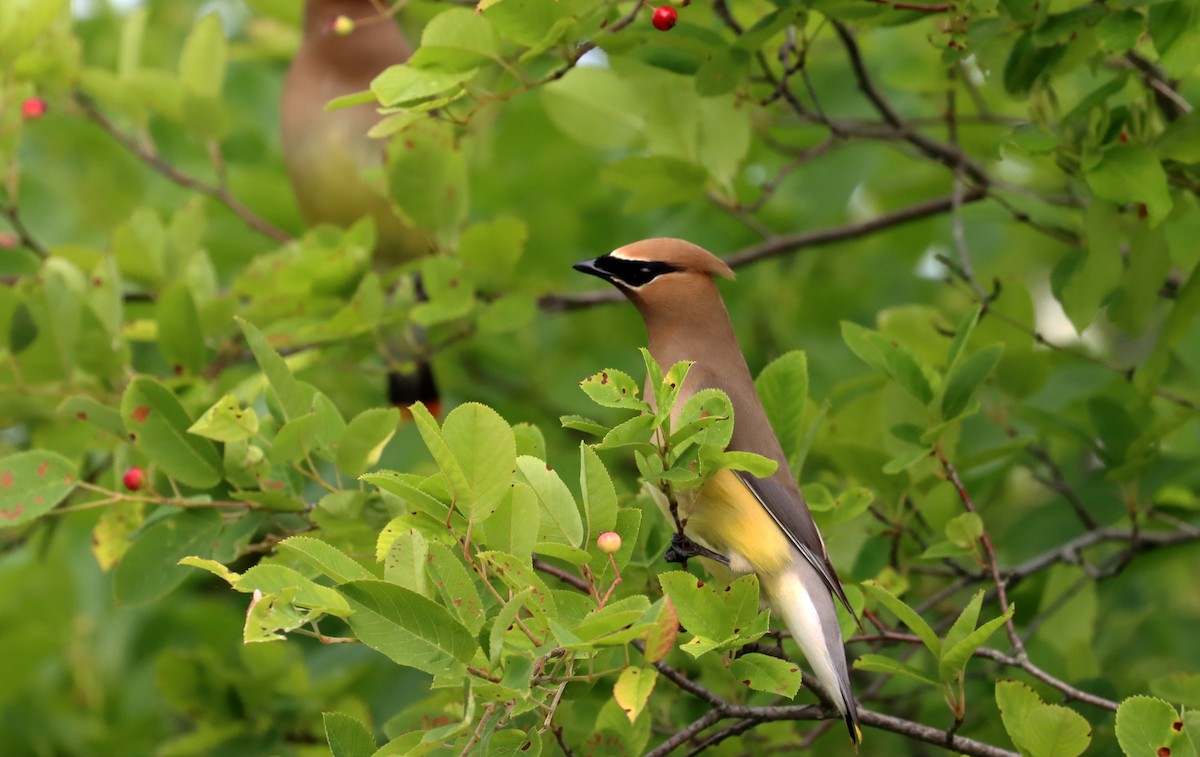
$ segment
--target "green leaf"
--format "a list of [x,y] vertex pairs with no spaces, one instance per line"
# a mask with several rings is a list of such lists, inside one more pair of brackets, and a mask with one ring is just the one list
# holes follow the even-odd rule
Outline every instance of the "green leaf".
[[189,93],[204,98],[220,98],[227,58],[227,46],[219,15],[215,12],[209,12],[194,25],[184,43],[180,59],[180,80]]
[[161,598],[181,583],[192,571],[187,567],[179,564],[182,559],[191,555],[211,555],[222,528],[221,516],[215,509],[191,509],[155,522],[139,533],[116,567],[114,575],[114,592],[118,601],[130,605],[144,604]]
[[426,597],[430,596],[427,579],[426,566],[428,555],[428,542],[420,531],[410,528],[397,533],[391,543],[384,561],[384,578],[389,582],[403,587]]
[[901,622],[918,636],[929,650],[936,658],[940,658],[942,653],[942,644],[930,626],[911,608],[876,581],[868,581],[861,584],[865,592],[869,594],[891,611]]
[[707,175],[704,169],[690,162],[675,157],[659,156],[638,156],[623,158],[604,167],[601,171],[601,178],[631,193],[623,209],[628,213],[638,213],[666,206],[689,202],[703,197]]
[[984,531],[983,522],[979,515],[975,513],[963,513],[947,522],[944,529],[947,539],[952,543],[963,548],[970,549],[981,537]]
[[733,677],[752,689],[783,696],[790,699],[795,697],[801,684],[801,674],[798,666],[790,661],[758,653],[747,653],[737,658],[730,664],[730,671]]
[[587,522],[587,537],[593,540],[601,533],[613,530],[616,524],[617,514],[617,495],[609,474],[596,452],[591,446],[581,443],[580,448],[581,461],[580,466],[580,487],[582,495],[584,512]]
[[1153,679],[1149,683],[1151,691],[1159,697],[1169,702],[1183,705],[1191,710],[1200,709],[1200,673],[1179,672]]
[[625,712],[631,723],[636,720],[644,708],[654,688],[658,675],[658,671],[652,667],[639,668],[635,667],[628,667],[623,670],[614,686],[613,692],[615,700]]
[[984,590],[979,590],[968,603],[944,637],[944,647],[949,649],[975,630],[985,592]]
[[451,249],[457,245],[460,225],[466,216],[468,201],[467,171],[465,154],[452,129],[429,118],[407,129],[403,139],[396,139],[389,144],[388,161],[388,184],[390,195],[406,220],[432,234],[440,246]]
[[1116,714],[1116,734],[1119,745],[1127,757],[1157,757],[1159,747],[1169,746],[1177,734],[1172,725],[1180,720],[1179,715],[1170,704],[1162,700],[1146,696],[1133,696],[1122,701]]
[[177,373],[199,374],[204,367],[207,353],[198,312],[187,283],[181,279],[171,283],[160,292],[155,313],[158,325],[157,340],[159,348],[167,362],[171,364]]
[[487,614],[475,585],[474,576],[463,563],[458,554],[443,544],[434,543],[429,546],[429,557],[426,568],[433,585],[443,604],[451,611],[473,636],[477,636],[485,622]]
[[627,374],[618,370],[607,369],[583,380],[580,385],[584,392],[595,402],[604,407],[635,410],[641,412],[649,412],[649,404],[638,397],[640,391],[636,382]]
[[416,593],[395,585],[375,580],[360,580],[343,584],[339,589],[349,601],[354,612],[348,620],[356,636],[364,643],[400,664],[436,675],[456,676],[465,673],[465,666],[479,648],[471,633],[441,606]]
[[914,355],[878,332],[867,329],[848,321],[842,321],[841,326],[843,340],[855,355],[873,368],[889,376],[911,395],[923,404],[927,404],[933,400],[933,391]]
[[609,67],[575,67],[560,79],[537,88],[546,114],[558,129],[573,139],[587,146],[602,149],[619,149],[629,147],[641,136],[644,127],[642,110],[637,101],[635,89]]
[[995,696],[1003,724],[1014,745],[1024,753],[1028,753],[1026,725],[1028,715],[1043,705],[1041,698],[1026,684],[1015,681],[1006,680],[996,682]]
[[1155,227],[1167,216],[1173,205],[1166,174],[1154,153],[1147,148],[1133,145],[1115,145],[1092,159],[1089,166],[1085,161],[1085,177],[1088,185],[1097,196],[1116,204],[1141,203],[1146,206],[1151,228]]
[[514,626],[518,615],[522,609],[529,601],[534,590],[534,586],[528,586],[515,593],[509,601],[503,605],[495,617],[489,637],[489,657],[490,663],[493,668],[499,664],[503,650],[504,642],[510,626]]
[[310,412],[310,401],[299,383],[294,378],[286,362],[270,345],[260,330],[248,321],[238,318],[238,323],[257,363],[274,391],[284,414],[285,419],[290,419]]
[[541,528],[541,516],[538,497],[528,485],[519,481],[512,489],[512,497],[503,499],[493,514],[479,525],[482,531],[484,541],[490,548],[514,555],[525,555],[532,552]]
[[28,306],[23,302],[19,302],[14,309],[9,326],[9,345],[12,355],[20,355],[33,344],[39,333],[39,328]]
[[967,409],[975,394],[999,361],[1005,348],[1002,344],[994,344],[986,347],[972,355],[956,367],[948,376],[943,393],[941,410],[943,419],[952,420],[962,415]]
[[216,486],[223,479],[223,464],[215,447],[209,440],[187,433],[192,421],[174,395],[166,388],[152,379],[140,376],[131,381],[122,397],[121,416],[136,448],[171,477],[188,486],[205,489]]
[[791,351],[774,360],[764,368],[755,381],[755,385],[770,423],[780,442],[789,463],[794,464],[803,441],[805,428],[802,422],[808,393],[808,370],[806,353],[799,351]]
[[1015,612],[1015,605],[1010,604],[1008,611],[1003,615],[989,621],[964,637],[952,646],[944,645],[939,658],[939,674],[943,680],[949,682],[954,680],[964,669],[967,662],[977,649],[985,643]]
[[940,688],[942,684],[914,667],[885,656],[872,654],[864,654],[854,661],[853,667],[857,669],[904,677],[916,681]]
[[283,596],[287,591],[288,602],[294,605],[342,617],[349,615],[350,609],[345,599],[335,590],[316,583],[292,569],[285,566],[261,563],[250,568],[233,583],[234,588],[241,592],[251,593],[258,591],[265,595]]
[[0,529],[14,528],[31,522],[53,508],[73,491],[76,485],[74,464],[56,452],[40,450],[30,450],[0,458]]
[[410,106],[428,99],[458,90],[462,84],[473,78],[479,69],[475,67],[458,70],[424,68],[409,64],[399,64],[387,68],[371,82],[371,90],[382,105],[392,107]]
[[472,521],[480,521],[489,517],[511,490],[516,463],[516,441],[511,427],[495,410],[478,403],[466,403],[454,409],[445,420],[442,431],[447,444],[458,463],[468,487],[466,509]]
[[539,538],[554,543],[566,544],[573,547],[581,547],[584,535],[583,524],[575,499],[563,481],[544,461],[529,457],[517,458],[517,466],[526,482],[536,495],[541,511],[541,525],[538,532]]
[[242,408],[236,398],[228,393],[206,411],[200,418],[187,429],[188,433],[223,442],[232,442],[247,439],[255,435],[259,427],[258,414],[251,408]]
[[692,574],[681,571],[671,571],[658,576],[664,592],[671,600],[685,629],[696,637],[682,647],[690,654],[697,657],[710,651],[740,647],[761,636],[767,629],[767,613],[759,613],[758,579],[752,574],[738,578],[726,587],[707,585]]
[[360,564],[332,545],[317,538],[305,536],[293,536],[279,543],[278,548],[281,553],[293,555],[340,584],[352,580],[373,578],[372,574]]
[[376,743],[373,736],[363,723],[350,715],[339,712],[324,712],[323,717],[325,732],[333,757],[371,757],[376,749]]
[[473,224],[465,232],[460,241],[458,253],[463,262],[463,269],[474,283],[476,289],[485,292],[502,292],[510,286],[528,239],[528,228],[523,220],[510,216],[500,216],[491,220]]
[[336,445],[336,458],[339,468],[348,475],[357,477],[376,464],[382,454],[384,448],[395,432],[400,422],[400,411],[396,408],[372,408],[362,412],[348,423],[340,436]]
[[1085,751],[1091,742],[1091,726],[1083,717],[1069,708],[1057,705],[1044,704],[1036,707],[1026,715],[1024,726],[1024,741],[1033,757],[1077,757]]
[[459,501],[465,501],[469,495],[470,486],[456,457],[453,453],[435,419],[422,402],[417,402],[410,406],[409,410],[417,426],[422,439],[432,455],[446,481],[452,499],[463,513],[469,514],[469,510]]

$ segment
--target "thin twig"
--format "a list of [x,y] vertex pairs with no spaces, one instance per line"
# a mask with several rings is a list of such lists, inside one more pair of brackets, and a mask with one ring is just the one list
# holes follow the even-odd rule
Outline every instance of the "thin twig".
[[231,193],[226,186],[212,184],[180,170],[164,159],[151,148],[140,144],[137,139],[116,127],[96,106],[86,94],[76,93],[74,100],[83,113],[136,157],[173,183],[198,192],[219,202],[240,218],[251,228],[280,243],[291,241],[291,235],[257,215]]

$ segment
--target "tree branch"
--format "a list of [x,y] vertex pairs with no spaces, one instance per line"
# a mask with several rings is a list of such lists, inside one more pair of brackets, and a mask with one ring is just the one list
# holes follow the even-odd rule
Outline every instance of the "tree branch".
[[[736,268],[769,258],[797,252],[804,249],[866,236],[882,230],[947,212],[953,207],[953,198],[945,197],[920,203],[867,220],[819,230],[777,236],[744,248],[724,258],[726,263]],[[577,294],[546,294],[539,301],[539,307],[548,312],[561,312],[621,301],[623,297],[618,290],[609,289]],[[985,198],[984,190],[974,189],[964,193],[962,203],[972,203]]]
[[75,93],[74,101],[87,117],[135,156],[171,182],[209,197],[224,205],[254,230],[280,243],[291,241],[291,235],[257,215],[238,199],[222,184],[212,184],[179,170],[161,157],[151,148],[142,145],[132,136],[122,131],[98,109],[92,100],[85,93]]

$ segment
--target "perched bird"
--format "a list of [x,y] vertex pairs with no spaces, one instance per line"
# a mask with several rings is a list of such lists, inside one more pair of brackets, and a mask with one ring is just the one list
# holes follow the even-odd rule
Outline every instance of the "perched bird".
[[639,241],[601,257],[576,263],[575,269],[610,281],[637,307],[646,325],[649,351],[664,370],[679,361],[695,361],[678,396],[676,409],[700,389],[717,388],[728,394],[734,410],[734,428],[728,449],[756,453],[776,461],[779,467],[770,478],[761,479],[743,472],[721,471],[706,483],[691,502],[681,503],[686,539],[678,535],[667,558],[676,562],[695,555],[717,560],[735,573],[756,573],[770,606],[781,616],[846,723],[855,744],[861,741],[856,704],[851,690],[844,649],[833,598],[850,607],[817,528],[788,465],[783,449],[767,418],[715,281],[715,276],[733,278],[733,272],[722,260],[700,247],[682,240],[661,238]]
[[[306,0],[302,43],[284,79],[281,108],[282,144],[287,171],[302,215],[309,224],[329,223],[346,228],[367,215],[373,218],[376,232],[375,265],[388,268],[433,252],[431,236],[405,224],[395,211],[381,183],[386,159],[385,142],[368,137],[369,130],[383,118],[371,103],[328,111],[325,106],[335,98],[368,90],[373,79],[389,66],[406,62],[412,51],[397,25],[371,0]],[[389,374],[388,398],[395,404],[406,405],[416,401],[436,402],[436,389],[428,364],[416,360],[417,369],[411,374]],[[402,339],[389,339],[389,346],[400,360],[413,359],[413,349]]]

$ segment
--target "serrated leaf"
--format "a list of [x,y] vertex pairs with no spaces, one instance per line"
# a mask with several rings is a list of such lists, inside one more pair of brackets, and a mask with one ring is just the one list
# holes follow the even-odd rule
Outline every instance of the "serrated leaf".
[[774,360],[765,367],[754,382],[770,423],[778,438],[789,463],[794,463],[802,442],[805,431],[802,421],[808,394],[808,369],[806,353],[799,351],[791,351]]
[[114,573],[114,592],[118,601],[128,604],[143,604],[159,599],[177,586],[193,572],[187,567],[179,564],[180,560],[190,555],[210,555],[222,528],[220,513],[211,509],[191,509],[157,521],[140,532],[118,564]]
[[1025,742],[1033,757],[1077,757],[1085,751],[1091,742],[1091,727],[1085,719],[1073,710],[1059,705],[1043,704],[1035,708],[1026,715],[1024,727]]
[[1018,681],[998,681],[995,688],[995,697],[1004,727],[1013,743],[1017,748],[1027,752],[1025,723],[1028,715],[1043,704],[1041,698],[1028,686]]
[[529,457],[521,457],[516,460],[517,468],[537,497],[541,512],[541,525],[538,532],[540,540],[580,547],[583,542],[583,524],[575,499],[565,484],[544,461]]
[[278,548],[281,553],[293,555],[339,583],[360,579],[368,579],[374,577],[368,570],[337,548],[321,539],[307,536],[293,536],[279,543]]
[[798,666],[793,662],[758,653],[746,653],[735,659],[730,666],[730,671],[733,677],[752,689],[783,696],[791,699],[796,695],[801,684],[801,674]]
[[939,674],[943,680],[948,682],[954,680],[964,668],[967,662],[977,649],[985,643],[1015,612],[1015,605],[1010,605],[1008,611],[1003,615],[985,623],[950,647],[944,647],[939,659]]
[[979,515],[975,513],[964,513],[948,521],[945,526],[944,532],[948,540],[957,546],[967,549],[971,549],[981,537],[984,531],[983,522]]
[[412,591],[382,581],[360,580],[344,584],[339,588],[354,610],[348,620],[357,637],[364,643],[400,664],[436,675],[462,675],[465,671],[465,666],[479,648],[471,633],[441,606]]
[[462,472],[469,489],[466,494],[469,498],[467,511],[472,521],[484,520],[490,516],[509,493],[516,467],[516,441],[511,427],[495,410],[478,403],[465,403],[452,411],[443,424],[442,433]]
[[337,712],[325,712],[323,716],[325,733],[333,757],[371,757],[376,749],[376,743],[373,736],[363,723],[348,714]]
[[649,412],[649,404],[639,398],[640,391],[636,382],[626,373],[613,369],[607,369],[584,379],[580,385],[584,392],[595,402],[604,407],[635,410],[641,412]]
[[669,596],[664,596],[662,606],[650,629],[647,633],[644,651],[646,662],[653,663],[664,659],[674,646],[678,635],[679,627],[679,617]]
[[1116,713],[1116,734],[1119,745],[1127,757],[1157,757],[1159,748],[1167,745],[1175,737],[1174,723],[1179,721],[1179,715],[1171,705],[1161,699],[1145,696],[1133,696],[1122,701]]

